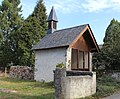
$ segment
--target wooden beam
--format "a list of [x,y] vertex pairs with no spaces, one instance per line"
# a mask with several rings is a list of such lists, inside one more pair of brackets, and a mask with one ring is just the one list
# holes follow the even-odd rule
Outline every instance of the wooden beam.
[[88,52],[88,68],[90,72],[90,52]]
[[78,49],[76,50],[77,56],[76,54],[77,58],[77,70],[79,67],[79,56],[78,58],[79,54],[79,50]]
[[91,36],[96,48],[98,52],[100,51],[99,47],[96,41],[91,29],[89,25],[87,26],[88,28],[88,30]]
[[76,38],[69,46],[70,47],[72,47],[83,34],[87,29],[88,27],[87,25],[83,30]]
[[85,52],[83,52],[83,70],[85,70]]

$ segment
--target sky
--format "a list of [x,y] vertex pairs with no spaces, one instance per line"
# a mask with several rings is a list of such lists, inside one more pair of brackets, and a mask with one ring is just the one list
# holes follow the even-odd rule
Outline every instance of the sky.
[[[46,7],[47,11],[47,14],[48,16],[51,9],[53,5],[54,6],[57,16],[59,23],[58,21],[58,25],[57,30],[67,28],[75,26],[78,26],[84,24],[89,24],[92,30],[98,44],[102,44],[103,43],[103,39],[105,35],[105,31],[108,26],[113,18],[119,21],[120,19],[120,0],[43,0],[44,3]],[[24,18],[26,18],[31,14],[34,9],[35,5],[36,7],[37,0],[21,0],[22,10],[23,10],[22,15],[23,13]],[[0,4],[2,1],[3,0],[0,0]]]

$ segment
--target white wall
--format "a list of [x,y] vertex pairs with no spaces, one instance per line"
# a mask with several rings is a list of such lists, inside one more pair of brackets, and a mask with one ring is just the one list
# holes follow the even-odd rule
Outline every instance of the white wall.
[[55,70],[55,68],[58,63],[62,63],[62,61],[65,65],[66,50],[66,48],[58,48],[54,49],[50,49],[44,50],[35,51],[35,74],[34,79],[37,81],[44,81],[46,82],[53,81],[54,75],[53,70]]
[[66,53],[66,63],[65,67],[66,65],[66,70],[71,70],[71,51],[72,49],[71,48],[67,48]]

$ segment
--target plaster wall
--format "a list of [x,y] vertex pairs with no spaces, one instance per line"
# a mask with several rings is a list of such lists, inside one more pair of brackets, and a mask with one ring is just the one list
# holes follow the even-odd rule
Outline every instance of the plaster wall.
[[66,63],[65,67],[66,65],[66,70],[71,70],[71,51],[72,49],[71,48],[67,48],[66,53]]
[[37,81],[43,81],[48,82],[53,81],[54,76],[53,71],[58,63],[62,63],[62,61],[65,65],[66,52],[66,48],[53,48],[55,49],[51,49],[43,50],[35,51],[35,70],[34,79]]

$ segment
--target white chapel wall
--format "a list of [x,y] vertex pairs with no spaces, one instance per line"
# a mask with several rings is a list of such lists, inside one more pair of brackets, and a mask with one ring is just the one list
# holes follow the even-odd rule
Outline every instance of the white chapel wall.
[[37,81],[47,81],[45,82],[53,81],[53,79],[54,75],[53,70],[55,70],[55,68],[58,63],[62,63],[62,61],[65,65],[66,48],[54,48],[56,49],[51,49],[43,50],[35,51],[35,74],[34,79]]

